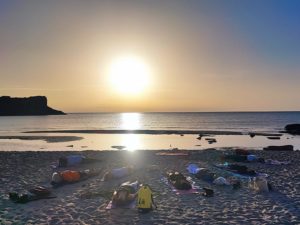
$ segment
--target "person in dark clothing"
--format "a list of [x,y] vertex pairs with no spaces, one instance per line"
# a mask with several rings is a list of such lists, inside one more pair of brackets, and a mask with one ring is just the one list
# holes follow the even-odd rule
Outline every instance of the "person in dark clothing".
[[256,172],[253,170],[247,168],[249,167],[245,166],[236,164],[230,164],[228,165],[228,169],[230,169],[230,170],[242,175],[256,175]]
[[217,177],[216,174],[208,170],[208,169],[203,168],[199,170],[195,175],[196,178],[209,182],[213,182],[216,177]]
[[121,185],[117,190],[113,193],[112,202],[115,206],[120,207],[124,206],[130,203],[135,200],[136,196],[137,196],[138,186],[139,185],[138,181],[137,181],[130,183],[131,182],[126,182],[122,184]]
[[181,190],[190,190],[192,187],[191,183],[190,183],[184,175],[178,172],[173,172],[175,173],[170,172],[172,173],[168,173],[167,176],[169,181],[176,189]]
[[9,195],[9,199],[16,203],[20,203],[24,204],[29,202],[32,201],[43,199],[55,198],[55,196],[52,196],[50,190],[44,187],[38,186],[28,190],[29,191],[25,194],[21,194],[14,192],[10,192]]

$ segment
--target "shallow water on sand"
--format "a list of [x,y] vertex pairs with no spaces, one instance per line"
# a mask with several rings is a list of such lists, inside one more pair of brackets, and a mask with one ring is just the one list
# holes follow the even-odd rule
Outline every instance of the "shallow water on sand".
[[252,139],[247,135],[214,135],[218,142],[210,144],[204,138],[197,140],[197,135],[158,135],[136,134],[98,134],[74,133],[70,134],[66,133],[62,134],[56,133],[43,133],[33,134],[22,132],[31,131],[76,130],[172,130],[236,131],[245,133],[252,132],[262,132],[275,133],[284,129],[284,126],[289,123],[300,123],[300,112],[227,112],[223,113],[219,112],[217,113],[104,113],[82,114],[70,114],[62,116],[22,116],[0,117],[0,136],[78,136],[83,138],[82,140],[70,141],[62,140],[49,143],[45,141],[41,140],[0,139],[0,151],[49,150],[85,150],[89,149],[98,150],[110,150],[112,146],[125,146],[127,150],[146,149],[170,149],[174,148],[185,149],[202,149],[211,147],[215,148],[226,147],[243,147],[256,148],[260,149],[269,145],[284,145],[289,144],[294,145],[295,149],[300,149],[300,137],[285,135],[279,140],[270,140],[266,137],[262,136],[256,136]]
[[[198,135],[186,135],[182,136],[178,135],[155,135],[133,134],[76,134],[76,136],[83,137],[81,140],[64,142],[53,142],[49,143],[43,140],[36,140],[0,139],[0,151],[24,151],[28,150],[39,151],[43,150],[48,151],[59,150],[115,150],[117,149],[111,146],[125,146],[124,150],[132,151],[142,149],[150,150],[161,149],[170,149],[177,148],[179,149],[198,150],[209,148],[236,147],[259,149],[271,145],[285,145],[289,144],[294,145],[294,149],[300,149],[300,136],[283,135],[279,140],[271,140],[264,136],[256,136],[253,138],[247,135],[219,135],[209,136],[217,139],[216,143],[209,144],[205,136],[200,140],[197,139]],[[55,134],[55,136],[73,135],[75,134]],[[50,136],[52,135],[46,134],[46,135]]]

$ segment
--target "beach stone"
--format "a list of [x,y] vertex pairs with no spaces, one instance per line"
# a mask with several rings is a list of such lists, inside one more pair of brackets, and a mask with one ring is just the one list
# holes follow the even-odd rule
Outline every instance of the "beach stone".
[[69,203],[65,205],[68,207],[75,207],[75,204],[73,203]]
[[299,135],[300,135],[300,124],[289,124],[285,126],[285,131],[290,134]]

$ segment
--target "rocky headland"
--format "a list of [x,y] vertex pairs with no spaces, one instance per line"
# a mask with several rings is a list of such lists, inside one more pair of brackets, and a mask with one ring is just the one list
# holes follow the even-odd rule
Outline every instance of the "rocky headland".
[[36,96],[25,98],[13,98],[9,96],[4,96],[0,97],[0,116],[17,116],[38,115],[64,115],[65,113],[61,111],[50,108],[47,104],[47,98],[44,96]]

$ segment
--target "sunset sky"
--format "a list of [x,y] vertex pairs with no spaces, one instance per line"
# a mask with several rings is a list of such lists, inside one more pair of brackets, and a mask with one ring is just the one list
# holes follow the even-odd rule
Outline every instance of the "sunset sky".
[[[171,111],[215,111],[300,110],[299,90],[300,84],[300,1],[296,0],[247,0],[118,0],[51,0],[47,1],[33,0],[0,0],[0,95],[8,95],[17,97],[39,95],[47,95],[50,106],[68,112]],[[128,76],[131,71],[119,67],[118,58],[131,57],[138,61],[137,67],[146,72],[148,77],[142,89],[132,93],[120,92],[121,83],[131,82]],[[124,78],[118,78],[120,84],[112,84],[111,78],[113,69],[124,72]]]

